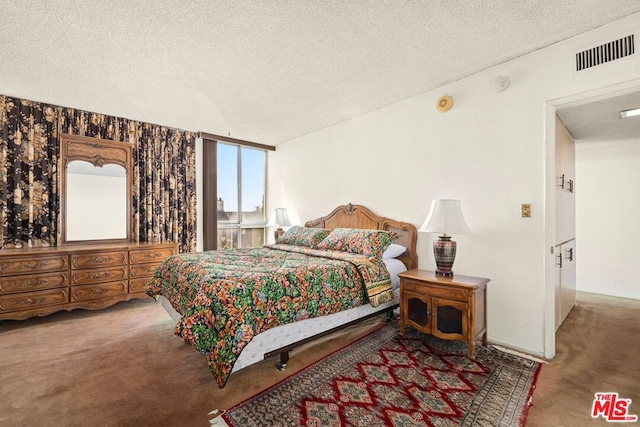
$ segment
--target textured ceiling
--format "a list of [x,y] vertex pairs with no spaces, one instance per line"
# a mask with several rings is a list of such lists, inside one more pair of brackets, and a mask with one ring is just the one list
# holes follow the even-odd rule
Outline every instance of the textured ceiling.
[[391,0],[326,0],[322,1],[282,0],[233,1],[227,0],[101,0],[16,1],[0,0],[0,93],[181,128],[220,134],[267,144],[276,144],[425,92],[455,80],[639,11],[638,0],[497,0],[485,1],[451,0],[413,1]]
[[556,111],[558,115],[577,142],[598,142],[618,140],[633,140],[640,141],[640,116],[631,117],[622,119],[619,115],[621,111],[640,108],[640,93],[636,92],[612,97]]

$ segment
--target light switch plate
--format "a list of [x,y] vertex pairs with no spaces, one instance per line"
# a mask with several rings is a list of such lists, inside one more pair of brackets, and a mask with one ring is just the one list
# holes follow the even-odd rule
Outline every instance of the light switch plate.
[[521,204],[521,217],[524,218],[530,218],[531,216],[531,205],[529,204]]

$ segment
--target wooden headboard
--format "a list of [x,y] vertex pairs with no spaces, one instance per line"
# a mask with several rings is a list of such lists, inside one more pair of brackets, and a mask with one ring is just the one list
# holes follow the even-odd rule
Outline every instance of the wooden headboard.
[[326,216],[306,222],[304,227],[317,228],[324,228],[328,229],[343,228],[374,229],[392,231],[400,236],[393,242],[407,247],[407,251],[398,258],[407,266],[407,269],[417,268],[418,264],[418,259],[416,250],[417,234],[417,228],[412,224],[398,221],[376,215],[367,208],[361,205],[350,204],[339,206]]

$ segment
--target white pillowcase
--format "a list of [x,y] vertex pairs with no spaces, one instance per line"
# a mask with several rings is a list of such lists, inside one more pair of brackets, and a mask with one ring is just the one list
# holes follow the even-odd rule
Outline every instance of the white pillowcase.
[[390,275],[392,287],[393,290],[399,288],[399,279],[398,274],[402,272],[407,271],[405,264],[401,261],[397,259],[382,259]]
[[407,248],[401,245],[392,243],[389,246],[384,252],[382,256],[383,259],[389,259],[396,258],[406,252]]

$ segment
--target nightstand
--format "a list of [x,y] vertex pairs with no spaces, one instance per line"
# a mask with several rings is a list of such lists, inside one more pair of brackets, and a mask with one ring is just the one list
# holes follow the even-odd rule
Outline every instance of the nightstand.
[[458,275],[451,277],[440,276],[431,271],[413,269],[399,274],[400,280],[400,318],[399,322],[400,334],[403,335],[405,326],[410,326],[423,333],[431,334],[442,339],[467,341],[469,348],[469,357],[475,359],[475,340],[481,337],[482,345],[486,345],[486,286],[490,279],[477,277]]

